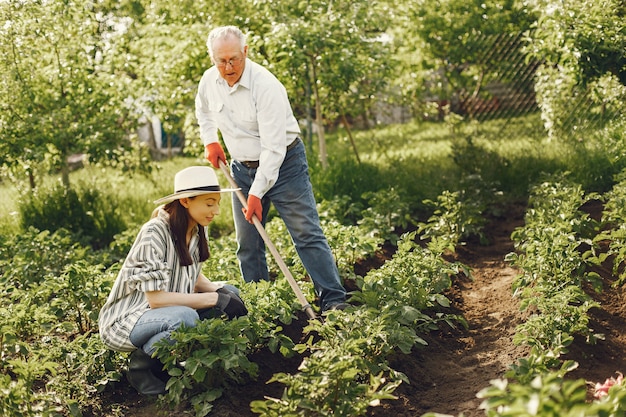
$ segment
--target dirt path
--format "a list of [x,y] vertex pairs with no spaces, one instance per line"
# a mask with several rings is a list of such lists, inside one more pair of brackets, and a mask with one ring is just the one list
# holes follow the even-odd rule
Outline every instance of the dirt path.
[[427,338],[429,346],[415,351],[410,357],[398,357],[391,366],[410,375],[411,385],[401,386],[396,392],[401,398],[395,403],[386,404],[383,408],[373,410],[370,416],[419,416],[429,411],[454,415],[462,413],[467,417],[485,416],[479,408],[481,400],[476,397],[477,391],[488,386],[491,379],[502,377],[504,372],[516,359],[525,355],[524,349],[514,345],[512,339],[516,326],[522,321],[517,302],[512,296],[511,285],[518,272],[504,262],[505,255],[514,249],[510,237],[512,230],[523,223],[523,209],[509,211],[507,217],[495,219],[488,226],[489,246],[469,244],[457,250],[456,260],[472,268],[473,279],[460,279],[456,281],[450,297],[459,313],[465,317],[468,323],[468,329],[446,330],[432,334]]

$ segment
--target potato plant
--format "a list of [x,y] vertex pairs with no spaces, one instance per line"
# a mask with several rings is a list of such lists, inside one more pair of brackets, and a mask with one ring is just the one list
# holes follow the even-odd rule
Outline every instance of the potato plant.
[[[525,225],[517,229],[512,236],[519,252],[508,255],[508,260],[523,270],[514,285],[514,293],[521,298],[521,309],[534,308],[533,312],[527,321],[516,328],[515,343],[530,345],[529,357],[519,359],[506,373],[504,378],[491,381],[491,385],[476,394],[484,400],[481,405],[488,417],[537,416],[577,416],[622,415],[625,404],[626,390],[622,383],[616,384],[606,391],[611,396],[592,402],[588,402],[585,380],[567,380],[566,374],[579,366],[574,361],[560,361],[576,333],[585,336],[590,344],[604,335],[595,334],[589,326],[588,310],[597,305],[583,290],[583,283],[590,282],[599,290],[595,276],[586,272],[588,266],[579,250],[582,245],[590,243],[597,228],[593,221],[578,209],[594,195],[585,196],[580,187],[560,177],[543,182],[533,189],[525,219]],[[424,417],[435,416],[431,412]]]
[[612,189],[603,196],[604,204],[604,209],[602,219],[602,230],[594,239],[594,244],[599,245],[606,242],[608,248],[605,252],[598,253],[590,251],[588,255],[589,262],[601,264],[609,259],[612,264],[612,271],[617,277],[614,286],[620,286],[626,284],[626,171],[624,171],[617,176],[617,182]]

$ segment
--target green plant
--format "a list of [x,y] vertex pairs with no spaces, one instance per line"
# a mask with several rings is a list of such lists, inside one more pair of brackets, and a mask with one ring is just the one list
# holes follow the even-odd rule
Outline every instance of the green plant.
[[481,231],[486,221],[482,215],[486,208],[485,203],[479,198],[466,191],[452,191],[445,190],[437,197],[437,201],[425,200],[424,203],[435,207],[433,214],[426,223],[420,223],[418,231],[422,234],[421,239],[429,239],[428,245],[433,251],[442,253],[445,249],[454,252],[461,240],[474,234],[479,236],[482,242],[487,240]]
[[22,229],[33,227],[40,230],[48,230],[52,232],[63,228],[72,232],[77,241],[81,239],[86,243],[90,243],[97,248],[107,245],[113,238],[115,234],[123,230],[124,226],[110,200],[105,203],[100,192],[95,188],[88,190],[79,190],[69,189],[61,185],[57,185],[48,189],[44,188],[24,198],[19,207],[22,223]]
[[219,398],[227,385],[231,383],[240,383],[249,377],[256,377],[259,367],[246,357],[250,352],[250,341],[244,331],[249,325],[249,319],[244,317],[228,321],[217,319],[199,321],[194,328],[182,327],[172,334],[173,345],[165,341],[157,343],[156,357],[161,361],[171,377],[167,384],[167,392],[161,400],[171,408],[187,400],[190,401],[197,417],[206,416],[212,409],[212,402]]
[[364,200],[366,200],[368,207],[362,211],[362,218],[357,222],[366,232],[381,239],[390,241],[393,246],[397,244],[398,235],[396,229],[402,230],[406,230],[408,226],[413,224],[410,207],[407,201],[401,197],[397,189],[393,187],[382,192],[368,192],[363,195]]
[[528,417],[532,416],[561,417],[587,416],[590,414],[584,414],[586,394],[586,388],[584,380],[565,380],[559,372],[538,375],[528,384],[515,384],[504,379],[492,380],[491,386],[480,391],[478,397],[484,399],[480,407],[485,410],[485,414],[490,417]]
[[[275,374],[269,382],[279,382],[286,386],[281,399],[269,398],[264,401],[252,401],[251,406],[253,411],[267,417],[275,417],[303,415],[308,416],[335,415],[348,417],[364,415],[368,407],[379,405],[381,400],[396,398],[391,394],[402,381],[406,382],[406,378],[388,367],[386,357],[396,348],[394,342],[399,342],[397,331],[399,326],[404,328],[404,341],[398,344],[412,346],[415,342],[416,338],[412,330],[371,309],[363,308],[348,312],[335,311],[329,314],[325,322],[311,320],[304,331],[311,335],[306,342],[296,345],[295,349],[300,353],[309,352],[300,365],[299,372],[293,375],[282,373]],[[391,328],[394,334],[388,333]]]
[[282,373],[275,374],[269,382],[279,382],[287,386],[282,398],[270,398],[264,401],[252,401],[251,406],[252,411],[266,417],[324,416],[329,415],[348,417],[364,416],[369,406],[379,405],[381,400],[397,398],[391,394],[401,381],[387,381],[382,372],[376,375],[371,373],[365,360],[360,356],[344,352],[353,341],[349,340],[344,345],[316,351],[302,361],[299,374],[293,375]]
[[[287,357],[293,354],[294,342],[287,336],[282,333],[283,328],[281,324],[289,325],[297,317],[295,313],[301,308],[287,280],[282,279],[274,281],[264,281],[246,284],[242,289],[242,298],[249,307],[249,322],[245,332],[253,348],[259,349],[265,345],[273,352],[278,352]],[[300,288],[311,296],[313,286],[309,283],[299,283]]]
[[51,277],[59,276],[66,266],[80,259],[88,258],[91,253],[90,248],[85,247],[74,241],[71,234],[65,228],[52,232],[46,230],[40,231],[34,228],[30,228],[21,233],[8,239],[0,248],[0,275],[0,279],[4,284],[11,285],[17,288],[28,289],[31,285],[40,283]]
[[606,251],[602,251],[597,254],[593,247],[586,255],[586,260],[594,264],[600,265],[609,259],[612,264],[612,273],[618,277],[613,285],[618,286],[623,285],[626,281],[626,246],[626,171],[622,171],[616,178],[617,182],[611,191],[607,192],[603,197],[605,203],[602,218],[602,230],[594,237],[593,241],[598,247],[603,243],[608,243],[608,247]]
[[73,322],[78,333],[83,334],[93,331],[97,328],[98,314],[110,291],[111,283],[116,276],[106,272],[103,265],[94,265],[85,260],[80,260],[67,266],[59,277],[46,283],[46,288],[50,293],[49,307],[51,312],[60,319],[67,322]]
[[55,400],[53,395],[41,391],[35,388],[36,384],[47,374],[55,372],[56,364],[52,362],[41,362],[35,359],[29,360],[16,359],[8,361],[6,367],[15,377],[15,379],[4,373],[0,374],[0,411],[2,415],[11,416],[31,416],[36,414],[54,416],[61,416],[62,408]]
[[383,244],[383,239],[368,232],[368,229],[364,226],[343,225],[334,220],[322,220],[322,227],[327,238],[335,259],[341,276],[345,279],[354,275],[354,265],[359,261],[365,259],[369,256],[374,254],[377,249]]
[[401,323],[423,331],[437,329],[436,322],[444,321],[451,325],[457,321],[464,323],[462,318],[454,315],[440,314],[430,316],[425,312],[435,310],[440,307],[449,307],[450,303],[443,292],[451,286],[453,276],[462,272],[469,274],[469,270],[460,263],[450,263],[428,249],[421,248],[414,241],[416,232],[404,234],[398,245],[398,249],[394,256],[379,269],[370,271],[365,277],[357,280],[360,291],[352,294],[352,300],[391,315]]

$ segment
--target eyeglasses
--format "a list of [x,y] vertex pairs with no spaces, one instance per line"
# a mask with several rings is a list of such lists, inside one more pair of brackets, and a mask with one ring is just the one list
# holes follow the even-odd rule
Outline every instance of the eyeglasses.
[[224,59],[217,60],[215,61],[215,65],[221,68],[225,68],[228,64],[229,66],[234,67],[238,65],[242,62],[243,58],[244,57],[238,57],[236,58],[232,58],[228,60],[222,60]]

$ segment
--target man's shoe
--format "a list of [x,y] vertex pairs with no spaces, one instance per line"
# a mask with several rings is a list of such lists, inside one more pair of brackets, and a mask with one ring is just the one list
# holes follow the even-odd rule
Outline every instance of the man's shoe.
[[160,379],[153,373],[153,369],[160,361],[151,357],[141,349],[137,349],[131,353],[129,365],[127,374],[127,378],[131,386],[137,390],[140,394],[147,395],[155,395],[164,394],[166,391],[166,383]]
[[326,307],[323,311],[323,313],[328,311],[337,310],[344,310],[350,306],[351,305],[345,302],[336,302],[328,305]]

